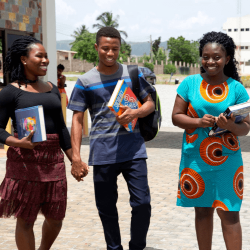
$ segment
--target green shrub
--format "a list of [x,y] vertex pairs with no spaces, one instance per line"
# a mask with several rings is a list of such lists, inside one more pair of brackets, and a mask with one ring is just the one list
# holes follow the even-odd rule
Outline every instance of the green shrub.
[[146,67],[150,69],[152,71],[154,71],[154,64],[152,63],[145,62],[144,65],[144,67]]
[[164,74],[167,74],[176,73],[176,69],[175,65],[171,64],[166,64],[168,65],[164,65]]
[[179,73],[185,75],[189,75],[190,71],[190,68],[188,67],[181,66],[183,67],[179,67]]

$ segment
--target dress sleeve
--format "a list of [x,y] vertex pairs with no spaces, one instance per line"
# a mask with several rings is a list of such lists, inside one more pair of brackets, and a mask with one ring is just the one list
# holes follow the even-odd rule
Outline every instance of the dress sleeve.
[[[71,144],[69,131],[68,130],[64,121],[63,113],[61,108],[60,111],[56,120],[57,121],[57,125],[59,137],[60,145],[63,150],[64,151],[65,151],[71,148]],[[60,101],[61,101],[61,96],[59,90],[55,87],[53,88],[56,90],[56,94],[57,94]]]
[[189,92],[189,83],[191,79],[189,78],[191,77],[188,77],[184,79],[181,83],[177,89],[177,93],[185,102],[189,102],[188,94]]
[[72,110],[75,111],[86,112],[84,111],[88,108],[86,96],[86,90],[82,83],[80,79],[78,79],[75,85],[71,95],[69,103],[67,108]]
[[14,98],[13,91],[10,90],[10,87],[6,86],[0,92],[0,143],[5,144],[6,139],[10,136],[11,136],[5,129],[12,112],[13,112],[14,108]]
[[249,96],[244,86],[239,82],[238,83],[237,81],[235,90],[236,96],[236,103],[234,104],[238,104],[246,102],[249,100]]
[[138,69],[138,74],[140,75],[138,75],[140,91],[139,92],[139,96],[141,100],[148,96],[150,93],[155,92],[155,90],[153,86],[149,83],[148,83],[144,77],[144,76],[140,69]]

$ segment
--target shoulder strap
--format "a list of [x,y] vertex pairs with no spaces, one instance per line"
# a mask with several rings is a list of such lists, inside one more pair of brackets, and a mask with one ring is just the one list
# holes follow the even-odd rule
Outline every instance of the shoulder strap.
[[138,98],[139,100],[139,93],[140,89],[139,87],[138,70],[138,66],[136,65],[129,65],[127,66],[129,75],[132,82],[132,89],[134,93]]

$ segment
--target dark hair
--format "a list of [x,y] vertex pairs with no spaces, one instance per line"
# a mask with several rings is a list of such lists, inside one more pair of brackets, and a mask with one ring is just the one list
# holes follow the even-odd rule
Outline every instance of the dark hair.
[[[235,58],[235,52],[236,46],[232,38],[227,35],[227,34],[220,32],[216,32],[212,31],[207,33],[203,35],[203,37],[200,41],[200,46],[199,48],[200,56],[202,56],[202,52],[204,47],[207,43],[216,43],[220,45],[222,49],[226,51],[226,56],[230,56],[230,59],[227,65],[225,65],[224,70],[224,74],[229,77],[231,77],[236,80],[240,82],[240,78],[237,71],[237,65],[238,63]],[[201,73],[202,73],[206,72],[205,71],[202,66],[201,69]]]
[[29,52],[34,44],[42,44],[41,41],[40,41],[33,37],[29,36],[20,36],[22,37],[16,40],[15,40],[7,53],[5,60],[5,72],[10,72],[10,78],[11,82],[15,81],[16,80],[25,82],[27,80],[25,75],[24,74],[24,67],[21,61],[21,56],[27,56],[28,58]]
[[104,27],[102,28],[97,32],[96,37],[96,43],[98,46],[101,36],[107,37],[118,38],[120,42],[121,45],[121,36],[118,30],[112,27]]
[[60,64],[57,66],[57,70],[58,69],[64,70],[65,69],[64,65]]

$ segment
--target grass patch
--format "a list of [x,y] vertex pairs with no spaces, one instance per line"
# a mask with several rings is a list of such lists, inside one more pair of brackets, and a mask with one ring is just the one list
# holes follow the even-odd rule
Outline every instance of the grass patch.
[[[156,84],[165,84],[174,85],[175,83],[175,79],[183,79],[189,75],[174,74],[172,77],[171,76],[170,74],[159,74],[157,75],[156,76]],[[170,78],[171,77],[171,82],[169,82]]]
[[70,74],[78,75],[82,75],[85,73],[83,72],[63,72],[64,75],[72,75]]
[[242,82],[244,87],[246,88],[250,88],[250,76],[242,76],[241,79]]
[[248,81],[243,81],[243,86],[246,88],[250,88],[250,80]]
[[66,77],[66,80],[69,81],[77,81],[78,77]]

